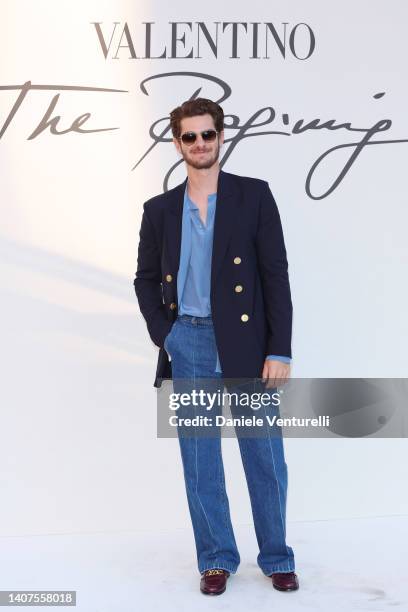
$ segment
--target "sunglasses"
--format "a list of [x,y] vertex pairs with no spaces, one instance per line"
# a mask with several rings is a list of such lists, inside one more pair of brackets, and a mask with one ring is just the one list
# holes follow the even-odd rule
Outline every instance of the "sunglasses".
[[[197,133],[189,131],[191,132],[184,132],[179,139],[185,144],[190,146],[196,142],[197,138]],[[217,135],[217,131],[213,129],[209,129],[200,132],[202,138],[204,142],[211,142],[215,141]]]

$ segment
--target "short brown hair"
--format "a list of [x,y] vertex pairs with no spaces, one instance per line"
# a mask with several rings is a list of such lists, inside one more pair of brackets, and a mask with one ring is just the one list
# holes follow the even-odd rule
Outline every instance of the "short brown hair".
[[186,101],[171,111],[170,116],[170,124],[174,138],[179,138],[181,133],[181,120],[186,117],[191,117],[199,115],[210,114],[213,118],[215,129],[219,132],[224,129],[224,113],[222,107],[216,103],[208,99],[202,98],[194,98],[196,99]]

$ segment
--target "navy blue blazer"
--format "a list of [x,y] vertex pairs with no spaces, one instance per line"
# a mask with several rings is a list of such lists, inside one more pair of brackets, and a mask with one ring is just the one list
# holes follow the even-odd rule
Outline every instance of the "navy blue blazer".
[[[265,357],[269,354],[291,356],[292,307],[287,258],[279,211],[267,182],[256,178],[240,176],[220,170],[218,177],[211,271],[211,308],[215,337],[224,378],[261,378]],[[177,317],[177,275],[180,257],[183,202],[187,177],[182,183],[166,192],[151,198],[144,203],[134,287],[141,312],[146,322],[150,339],[160,348],[154,386],[160,387],[162,378],[172,378],[171,365],[163,343]]]

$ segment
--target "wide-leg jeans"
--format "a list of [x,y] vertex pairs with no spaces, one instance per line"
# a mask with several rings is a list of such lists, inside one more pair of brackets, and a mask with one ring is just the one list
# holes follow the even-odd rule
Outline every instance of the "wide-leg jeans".
[[[182,428],[177,428],[188,503],[196,546],[198,569],[200,573],[213,568],[220,568],[235,574],[240,562],[240,558],[231,522],[229,504],[225,483],[221,444],[220,427],[217,435],[181,435]],[[257,564],[265,575],[296,570],[293,549],[286,544],[286,506],[288,478],[282,436],[270,435],[244,437],[237,435],[238,442],[249,493],[256,536],[259,548]],[[223,390],[222,373],[215,371],[217,352],[212,317],[197,317],[184,314],[178,316],[169,334],[165,340],[164,346],[171,358],[173,385],[176,391],[177,385],[193,387],[197,379],[205,379],[205,391]]]

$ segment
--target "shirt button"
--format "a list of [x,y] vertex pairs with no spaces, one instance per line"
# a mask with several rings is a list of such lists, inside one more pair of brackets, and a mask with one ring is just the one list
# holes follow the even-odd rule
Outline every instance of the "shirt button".
[[241,319],[243,322],[247,322],[249,318],[249,316],[245,313],[241,315]]
[[166,280],[167,282],[171,282],[172,280],[172,276],[171,274],[167,274],[166,276]]
[[240,293],[238,292],[242,292],[243,288],[242,285],[236,285],[235,288],[235,292]]
[[234,264],[240,264],[241,262],[241,258],[239,257],[235,257],[233,261],[234,261]]
[[177,308],[176,302],[175,304],[174,302],[170,304],[169,307],[172,311],[173,310]]

